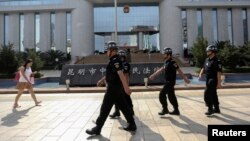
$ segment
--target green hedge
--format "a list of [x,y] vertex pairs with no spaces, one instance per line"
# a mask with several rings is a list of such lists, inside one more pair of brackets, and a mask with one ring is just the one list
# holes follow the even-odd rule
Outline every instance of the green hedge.
[[[223,67],[227,69],[228,70],[235,70],[236,72],[241,71],[245,71],[245,69],[235,69],[233,68],[238,68],[242,66],[249,66],[250,64],[250,43],[246,43],[242,46],[237,47],[231,44],[230,41],[217,41],[212,44],[216,45],[218,47],[218,51],[217,55],[218,57],[222,62]],[[191,61],[194,61],[196,66],[197,67],[201,68],[202,67],[204,62],[207,57],[206,52],[206,48],[208,45],[208,41],[204,38],[200,37],[198,38],[197,39],[192,48],[193,60]]]

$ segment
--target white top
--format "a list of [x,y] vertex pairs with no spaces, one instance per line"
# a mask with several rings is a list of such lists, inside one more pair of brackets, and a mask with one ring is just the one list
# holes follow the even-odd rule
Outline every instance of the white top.
[[[32,73],[31,67],[27,68],[26,67],[25,73],[25,75],[29,80]],[[20,75],[19,82],[28,82],[23,76],[21,72],[20,71]]]

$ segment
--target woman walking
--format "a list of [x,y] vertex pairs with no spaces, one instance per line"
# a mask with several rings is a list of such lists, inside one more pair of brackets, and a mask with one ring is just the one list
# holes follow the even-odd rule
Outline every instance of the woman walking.
[[18,93],[16,97],[15,96],[15,101],[13,107],[13,108],[17,108],[22,107],[18,105],[18,101],[21,96],[26,88],[27,90],[28,88],[30,95],[31,93],[31,96],[34,101],[36,106],[40,106],[41,101],[37,101],[36,97],[34,93],[32,84],[31,79],[31,75],[33,75],[37,72],[32,72],[31,68],[32,64],[32,60],[30,59],[28,59],[23,66],[20,67],[18,73],[20,73],[20,77],[16,87],[18,89]]

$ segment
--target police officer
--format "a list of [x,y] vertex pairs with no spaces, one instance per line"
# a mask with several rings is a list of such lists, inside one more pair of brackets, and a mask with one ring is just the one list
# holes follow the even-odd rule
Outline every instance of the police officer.
[[[180,111],[179,113],[177,98],[176,97],[174,88],[176,80],[176,70],[181,75],[185,82],[186,83],[190,83],[189,79],[184,75],[182,71],[179,67],[177,63],[172,59],[172,50],[173,49],[165,47],[163,51],[165,61],[163,67],[162,67],[150,76],[149,79],[152,80],[163,71],[165,72],[165,81],[166,81],[163,88],[160,92],[159,97],[160,102],[162,105],[162,111],[157,114],[162,115],[168,114],[176,115],[180,115]],[[169,112],[167,105],[167,99],[166,94],[168,94],[169,100],[172,105],[174,109],[172,112]]]
[[110,60],[106,68],[106,76],[99,80],[97,84],[99,86],[102,81],[106,80],[107,84],[107,89],[101,107],[100,113],[96,121],[96,126],[91,129],[86,129],[86,133],[90,135],[99,135],[104,124],[110,112],[113,105],[117,104],[124,115],[128,123],[127,127],[123,127],[124,130],[131,131],[136,131],[136,125],[134,121],[134,119],[131,112],[128,107],[124,94],[125,93],[129,95],[131,94],[131,91],[127,83],[124,75],[122,71],[123,67],[122,63],[117,53],[118,48],[115,42],[112,41],[108,43],[107,54]]
[[219,102],[217,94],[217,88],[221,88],[221,80],[222,66],[221,62],[216,56],[216,54],[218,50],[216,46],[214,45],[209,45],[206,49],[207,54],[208,58],[206,58],[205,62],[202,69],[201,70],[199,76],[199,80],[204,72],[206,75],[206,88],[204,94],[204,99],[205,103],[208,108],[208,111],[204,114],[206,115],[210,115],[214,113],[220,113]]
[[[127,82],[127,84],[129,84],[130,68],[130,64],[127,62],[126,57],[126,52],[122,50],[121,49],[118,53],[122,62],[124,68],[123,71],[125,77]],[[127,103],[128,104],[133,115],[134,115],[133,106],[133,105],[130,95],[128,95],[125,93],[124,92]],[[115,108],[115,110],[113,114],[110,115],[111,118],[119,117],[120,115],[119,108],[116,103]]]

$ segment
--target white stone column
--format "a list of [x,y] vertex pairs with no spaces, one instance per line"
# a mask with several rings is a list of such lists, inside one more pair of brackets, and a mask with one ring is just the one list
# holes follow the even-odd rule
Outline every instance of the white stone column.
[[248,31],[248,41],[250,41],[250,8],[248,8],[247,11],[247,19],[248,27],[247,25]]
[[39,45],[40,51],[44,52],[49,50],[51,49],[50,42],[51,35],[50,32],[50,13],[48,12],[43,12],[45,13],[40,13],[40,41]]
[[19,31],[19,14],[17,13],[13,14],[15,13],[11,14],[9,14],[9,18],[10,22],[8,23],[10,23],[9,28],[9,32],[10,38],[9,36],[10,42],[14,44],[14,48],[17,52],[18,51],[20,50],[19,45],[20,44],[19,41],[20,38],[18,37],[20,36]]
[[35,14],[33,13],[24,13],[24,46],[25,50],[27,48],[35,48]]
[[187,9],[187,23],[188,39],[188,48],[189,48],[193,47],[193,43],[195,42],[198,35],[198,29],[197,16],[196,12],[197,14],[197,10],[195,9]]
[[71,53],[72,59],[75,59],[77,55],[78,56],[86,56],[90,55],[94,53],[94,15],[93,4],[90,2],[86,0],[77,1],[79,0],[74,0],[71,2],[75,2],[76,3],[76,7],[75,8],[72,12],[72,49]]
[[167,0],[162,0],[159,5],[160,25],[160,45],[161,51],[164,47],[168,47],[172,48],[173,52],[173,54],[183,54],[182,39],[182,26],[181,13],[181,9],[177,7],[181,2],[182,1],[177,1],[171,0],[173,1]]
[[138,35],[138,42],[139,50],[143,50],[144,48],[144,43],[143,32],[139,32]]
[[217,10],[218,14],[218,40],[221,41],[225,41],[229,40],[228,28],[228,24],[227,22],[228,20],[227,9],[223,8],[221,8]]
[[56,21],[55,26],[56,24],[55,29],[55,39],[56,49],[66,53],[66,12],[56,12]]
[[212,9],[202,9],[202,18],[203,22],[202,20],[203,26],[203,37],[207,39],[208,43],[210,44],[214,42],[213,32],[211,31],[213,31],[212,20]]
[[242,45],[244,44],[244,40],[243,27],[242,10],[241,8],[235,8],[237,9],[232,9],[233,17],[232,15],[233,20],[232,18],[233,24],[233,44],[237,46]]
[[0,46],[3,45],[4,45],[4,19],[3,21],[4,17],[4,14],[0,14],[0,20],[1,18],[0,23]]

